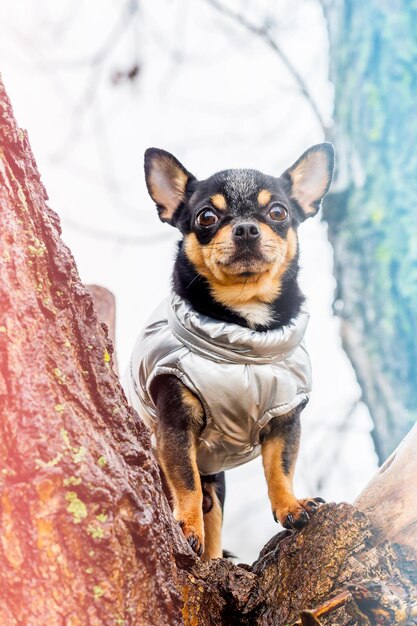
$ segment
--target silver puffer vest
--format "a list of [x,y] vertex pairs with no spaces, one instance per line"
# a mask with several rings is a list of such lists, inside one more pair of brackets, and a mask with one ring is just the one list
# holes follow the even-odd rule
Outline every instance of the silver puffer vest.
[[137,341],[123,383],[129,401],[152,431],[157,417],[155,405],[149,391],[151,383],[158,375],[171,374],[179,378],[201,401],[205,412],[205,425],[200,438],[197,455],[198,468],[201,474],[211,474],[238,466],[258,456],[261,451],[259,435],[261,430],[272,418],[286,414],[308,398],[311,387],[311,373],[309,357],[304,345],[304,335],[309,317],[305,309],[288,326],[264,332],[259,332],[233,324],[220,321],[198,313],[185,301],[175,294],[161,304],[149,320]]

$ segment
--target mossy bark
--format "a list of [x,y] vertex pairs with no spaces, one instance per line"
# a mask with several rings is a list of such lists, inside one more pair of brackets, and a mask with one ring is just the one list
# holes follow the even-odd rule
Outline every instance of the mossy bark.
[[348,0],[322,0],[329,27],[331,78],[335,87],[334,124],[329,136],[336,144],[338,171],[334,192],[326,201],[324,214],[329,226],[329,237],[333,247],[337,290],[334,309],[340,317],[343,344],[353,364],[374,424],[373,437],[380,462],[384,461],[417,420],[417,332],[417,213],[415,209],[417,190],[417,83],[416,74],[417,52],[417,4],[406,0],[355,2]]
[[[403,616],[412,611],[412,582],[398,569],[399,561],[391,545],[362,513],[350,505],[325,505],[300,533],[281,532],[269,542],[253,566],[235,565],[223,558],[204,564],[191,552],[171,514],[162,489],[147,430],[127,404],[112,365],[112,348],[105,326],[98,319],[90,293],[81,284],[72,255],[60,238],[59,220],[46,203],[47,199],[25,133],[17,127],[3,87],[0,83],[0,460],[0,526],[0,623],[4,626],[131,626],[222,625],[312,623],[355,625],[373,623],[358,602],[358,591],[350,585],[367,581],[360,594],[377,595],[376,607],[390,613],[391,620],[379,623],[413,623],[393,618],[393,607],[399,606]],[[370,580],[383,586],[375,590],[369,587]],[[313,614],[302,610],[317,609]]]
[[25,133],[16,126],[3,86],[0,92],[0,315],[0,394],[1,532],[0,555],[0,622],[3,626],[20,625],[181,624],[181,603],[174,552],[177,541],[187,553],[187,548],[175,526],[160,487],[158,470],[150,449],[148,432],[127,405],[112,366],[111,348],[106,330],[97,318],[90,293],[81,284],[72,255],[60,237],[59,219],[46,205],[47,199]]

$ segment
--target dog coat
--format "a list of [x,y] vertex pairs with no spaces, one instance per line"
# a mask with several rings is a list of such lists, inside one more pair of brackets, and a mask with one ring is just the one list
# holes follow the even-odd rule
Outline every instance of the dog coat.
[[160,305],[148,321],[137,341],[123,383],[129,402],[153,432],[157,418],[156,407],[150,392],[151,383],[156,377],[166,374],[174,375],[194,394],[199,398],[204,408],[205,420],[197,451],[197,462],[200,473],[205,475],[236,467],[258,456],[261,450],[259,433],[272,418],[286,414],[308,398],[311,387],[311,371],[309,357],[304,344],[304,334],[310,316],[305,309],[288,325],[278,329],[259,332],[234,324],[213,319],[194,310],[190,304],[175,294]]

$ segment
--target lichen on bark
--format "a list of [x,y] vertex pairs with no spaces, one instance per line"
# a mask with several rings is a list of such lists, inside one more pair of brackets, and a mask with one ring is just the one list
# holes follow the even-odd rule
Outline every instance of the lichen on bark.
[[335,312],[340,316],[343,344],[353,364],[374,424],[372,434],[380,463],[385,460],[417,420],[417,335],[415,331],[417,311],[417,214],[414,207],[417,190],[417,154],[415,150],[417,135],[417,89],[416,76],[417,46],[417,5],[407,0],[352,2],[348,0],[325,0],[323,4],[329,28],[331,78],[335,87],[334,124],[328,136],[335,142],[339,175],[324,208],[324,214],[329,226],[329,236],[333,249],[337,287]]
[[[0,623],[5,626],[178,626],[247,626],[306,622],[352,626],[372,623],[358,605],[356,586],[364,596],[373,592],[382,611],[399,603],[406,617],[414,601],[410,576],[414,562],[410,558],[401,574],[396,553],[365,515],[350,505],[325,505],[301,532],[280,534],[270,540],[253,566],[236,565],[224,558],[203,563],[193,554],[174,520],[164,495],[147,428],[128,406],[111,362],[112,346],[105,327],[97,317],[90,292],[80,283],[73,256],[60,238],[59,219],[47,205],[47,198],[25,133],[18,128],[4,89],[0,82],[0,525]],[[369,584],[383,585],[383,594]]]

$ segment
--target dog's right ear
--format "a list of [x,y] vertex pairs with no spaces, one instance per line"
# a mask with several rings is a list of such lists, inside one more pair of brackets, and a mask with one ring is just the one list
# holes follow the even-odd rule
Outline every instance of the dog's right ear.
[[155,148],[148,148],[145,153],[145,175],[148,192],[156,204],[159,216],[162,221],[174,225],[175,218],[174,217],[177,210],[185,200],[187,187],[188,183],[195,179],[172,154],[163,150]]

